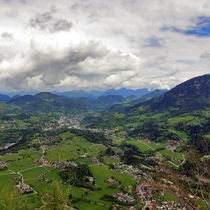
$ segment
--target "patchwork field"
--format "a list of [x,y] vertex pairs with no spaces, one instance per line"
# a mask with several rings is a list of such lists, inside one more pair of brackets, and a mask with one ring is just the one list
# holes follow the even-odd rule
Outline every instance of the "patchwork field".
[[[85,138],[76,136],[68,131],[59,135],[64,139],[58,144],[48,145],[43,152],[40,148],[35,150],[29,149],[23,149],[18,151],[18,153],[11,153],[6,156],[0,157],[0,161],[8,162],[7,169],[0,171],[0,187],[3,191],[7,191],[12,193],[17,191],[15,187],[14,177],[23,179],[24,184],[32,187],[34,193],[23,196],[18,193],[21,198],[24,198],[26,203],[30,203],[35,206],[41,203],[38,200],[39,196],[53,191],[56,182],[60,189],[64,194],[71,194],[73,205],[78,208],[93,209],[93,210],[104,209],[108,209],[111,203],[102,199],[104,196],[113,194],[121,191],[120,187],[125,187],[131,185],[135,185],[136,182],[132,176],[114,171],[109,168],[109,164],[119,163],[119,161],[105,156],[103,160],[105,165],[101,166],[92,162],[92,159],[99,154],[107,149],[107,147],[101,144],[95,144],[88,142]],[[47,161],[54,161],[61,162],[69,160],[74,161],[77,163],[87,163],[90,167],[92,173],[95,180],[95,186],[96,190],[92,191],[82,187],[72,186],[61,183],[60,170],[53,167],[46,167],[34,164],[34,161],[43,157]],[[119,184],[111,184],[106,181],[110,177],[114,178]],[[39,139],[35,138],[30,143],[30,145],[39,144]],[[40,181],[40,178],[44,175],[45,177],[45,181]],[[86,153],[88,157],[80,157]]]

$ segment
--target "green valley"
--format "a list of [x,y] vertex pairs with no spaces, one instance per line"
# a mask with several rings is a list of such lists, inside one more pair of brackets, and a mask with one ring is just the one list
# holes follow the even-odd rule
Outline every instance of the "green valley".
[[[47,93],[41,93],[34,96],[18,96],[2,104],[0,119],[0,190],[0,209],[96,209],[196,209],[209,209],[209,203],[209,139],[210,132],[209,128],[210,118],[209,93],[210,75],[204,75],[181,84],[163,95],[142,102],[125,100],[118,96],[100,97],[96,100],[82,99],[70,99]],[[188,93],[189,89],[193,90],[194,84],[201,89]],[[198,100],[201,94],[200,102],[195,106]],[[167,101],[174,100],[172,104]],[[186,109],[189,103],[190,109]],[[204,90],[204,86],[208,89]]]

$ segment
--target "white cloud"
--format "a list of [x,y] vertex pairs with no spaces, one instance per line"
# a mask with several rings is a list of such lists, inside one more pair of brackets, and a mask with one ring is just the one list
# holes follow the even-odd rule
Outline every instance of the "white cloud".
[[208,0],[184,0],[180,1],[168,0],[118,0],[114,1],[100,0],[79,0],[43,1],[39,0],[33,1],[9,0],[11,1],[0,0],[0,74],[1,88],[14,89],[51,89],[56,88],[63,89],[128,87],[133,88],[147,87],[152,88],[170,88],[185,80],[202,74],[209,73],[209,61],[210,37],[204,37],[192,36],[170,30],[163,30],[163,28],[176,28],[180,30],[187,30],[196,25],[195,19],[200,16],[208,16],[210,12],[210,4]]

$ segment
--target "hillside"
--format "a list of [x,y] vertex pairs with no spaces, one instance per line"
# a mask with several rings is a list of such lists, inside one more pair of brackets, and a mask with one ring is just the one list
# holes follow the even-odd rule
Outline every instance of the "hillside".
[[61,97],[51,93],[43,92],[33,96],[30,95],[13,97],[8,103],[9,104],[13,104],[21,107],[23,110],[33,112],[46,112],[44,113],[54,112],[73,113],[81,111],[86,111],[87,109],[88,104],[88,100],[83,98],[77,99],[72,99]]
[[70,98],[79,98],[83,97],[91,99],[93,99],[97,98],[97,95],[95,94],[91,94],[93,93],[82,90],[72,90],[74,91],[62,92],[58,92],[57,95],[62,96],[64,96]]
[[144,105],[148,105],[151,110],[169,110],[178,112],[182,112],[182,113],[190,111],[202,109],[210,107],[210,74],[206,75],[205,75],[194,78],[182,83],[174,88],[167,92],[163,95],[155,99],[142,103],[135,105],[135,108]]
[[0,94],[0,101],[6,102],[10,100],[10,97],[8,95]]
[[93,100],[86,98],[70,98],[59,96],[58,95],[46,92],[41,92],[43,93],[36,94],[35,96],[29,95],[20,96],[16,96],[10,99],[7,103],[10,104],[18,106],[22,108],[22,110],[32,112],[43,112],[48,113],[52,112],[73,113],[86,112],[92,110],[103,110],[112,106],[112,105],[117,103],[121,103],[125,100],[122,96],[118,95],[113,95],[101,96],[94,100]]
[[138,96],[137,98],[133,96],[128,97],[127,100],[128,100],[130,104],[136,104],[141,102],[150,100],[151,99],[157,98],[167,92],[167,90],[165,89],[156,89],[152,91],[151,91],[144,95],[139,98]]
[[[197,130],[203,136],[209,135],[210,105],[210,75],[204,75],[189,80],[177,86],[160,97],[133,105],[131,104],[126,107],[111,107],[110,112],[103,115],[86,117],[84,123],[87,127],[96,128],[101,128],[116,129],[116,134],[136,138],[147,138],[153,141],[159,142],[163,142],[167,140],[172,140],[177,141],[185,139],[190,139],[192,134]],[[204,141],[199,136],[197,142]],[[195,145],[199,145],[195,142],[194,140]]]
[[102,109],[111,107],[114,104],[121,103],[125,101],[125,100],[122,96],[118,95],[108,95],[106,96],[101,96],[96,99],[93,104],[93,105],[95,108],[99,108]]
[[9,105],[2,102],[0,102],[0,116],[5,114],[6,113],[11,113],[9,114],[14,113],[15,113],[19,111],[21,109],[18,107],[13,105]]

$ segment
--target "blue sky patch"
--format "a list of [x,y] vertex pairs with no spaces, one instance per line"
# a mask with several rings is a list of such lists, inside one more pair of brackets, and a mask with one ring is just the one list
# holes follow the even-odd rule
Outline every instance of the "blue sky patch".
[[210,36],[210,17],[202,16],[201,16],[197,18],[192,21],[195,22],[195,26],[190,29],[186,30],[184,30],[174,27],[164,27],[160,30],[166,31],[169,30],[174,32],[181,33],[188,35],[193,35],[201,37],[206,37]]
[[197,25],[193,28],[189,30],[185,31],[185,34],[191,35],[204,36],[202,37],[209,36],[210,36],[210,17],[200,16],[202,17],[198,17],[196,21],[197,23]]

